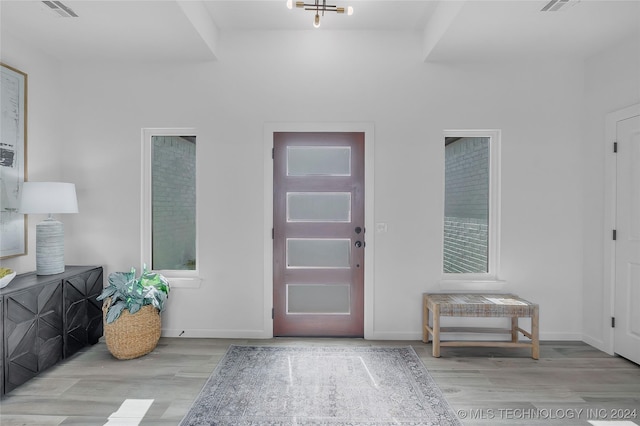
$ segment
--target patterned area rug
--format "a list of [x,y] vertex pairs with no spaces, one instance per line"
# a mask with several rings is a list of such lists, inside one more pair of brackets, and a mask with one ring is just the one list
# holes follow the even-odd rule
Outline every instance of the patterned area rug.
[[182,421],[180,426],[223,425],[409,425],[457,426],[462,425],[412,347],[287,347],[231,346],[208,380],[188,413]]

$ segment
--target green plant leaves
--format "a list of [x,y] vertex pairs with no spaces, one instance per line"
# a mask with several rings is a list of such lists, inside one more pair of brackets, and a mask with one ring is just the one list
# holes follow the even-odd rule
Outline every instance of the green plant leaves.
[[107,323],[111,323],[117,319],[121,314],[122,311],[126,308],[126,304],[122,301],[118,301],[110,306],[108,311],[107,314],[106,319]]
[[128,306],[129,313],[134,314],[140,310],[142,306],[142,304],[134,302]]
[[131,272],[114,272],[110,274],[108,280],[109,284],[97,298],[99,301],[111,297],[111,305],[108,310],[105,322],[110,323],[116,320],[126,307],[132,315],[140,310],[142,306],[149,305],[153,306],[161,312],[167,299],[170,288],[169,282],[159,273],[146,270],[146,264],[143,268],[143,272],[139,278],[135,278],[135,268],[131,268]]
[[102,293],[95,299],[99,301],[100,301],[112,296],[115,293],[116,289],[115,287],[111,286],[104,288]]

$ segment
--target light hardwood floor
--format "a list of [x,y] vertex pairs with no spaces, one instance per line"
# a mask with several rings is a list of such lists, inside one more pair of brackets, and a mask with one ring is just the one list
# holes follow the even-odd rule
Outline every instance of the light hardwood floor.
[[610,421],[615,414],[626,418],[621,419],[640,425],[640,366],[619,357],[612,357],[583,343],[573,342],[558,342],[542,343],[540,361],[530,359],[530,350],[491,348],[442,348],[442,358],[431,357],[431,344],[413,341],[371,341],[359,339],[283,339],[249,340],[162,338],[157,348],[150,354],[136,360],[118,361],[110,355],[103,342],[88,348],[13,391],[0,402],[0,424],[4,426],[25,425],[104,425],[125,399],[151,399],[155,400],[140,425],[177,425],[230,344],[251,345],[317,345],[412,346],[415,350],[465,425],[591,425],[587,420]]

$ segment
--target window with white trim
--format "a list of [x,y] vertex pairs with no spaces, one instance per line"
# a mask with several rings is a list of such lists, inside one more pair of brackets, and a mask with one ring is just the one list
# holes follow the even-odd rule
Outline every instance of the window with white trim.
[[471,279],[492,280],[497,279],[499,260],[499,184],[499,176],[500,131],[495,130],[462,130],[458,131],[446,131],[444,135],[444,151],[445,157],[443,243],[443,274],[446,279]]
[[196,133],[194,129],[143,129],[143,158],[144,162],[143,173],[143,261],[149,269],[160,271],[168,277],[197,277],[198,260],[197,245],[196,161]]

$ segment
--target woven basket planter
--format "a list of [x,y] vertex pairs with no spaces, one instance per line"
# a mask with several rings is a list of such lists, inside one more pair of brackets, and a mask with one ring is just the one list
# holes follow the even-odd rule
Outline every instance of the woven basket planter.
[[161,333],[161,318],[158,310],[151,305],[146,305],[133,315],[126,309],[123,310],[119,318],[110,324],[106,323],[106,316],[111,300],[110,298],[104,301],[102,308],[103,312],[104,334],[107,347],[113,356],[121,360],[137,358],[147,354],[155,349],[159,340]]

